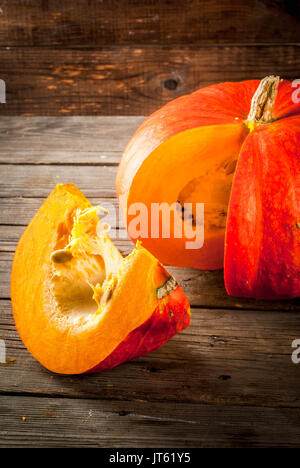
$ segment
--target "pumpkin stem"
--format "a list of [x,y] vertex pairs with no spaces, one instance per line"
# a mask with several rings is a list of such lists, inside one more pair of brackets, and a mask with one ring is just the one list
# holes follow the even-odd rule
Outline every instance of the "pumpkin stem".
[[278,90],[278,86],[280,81],[280,76],[268,76],[262,79],[252,99],[250,111],[247,120],[247,124],[251,131],[258,124],[271,122],[273,120],[272,113]]

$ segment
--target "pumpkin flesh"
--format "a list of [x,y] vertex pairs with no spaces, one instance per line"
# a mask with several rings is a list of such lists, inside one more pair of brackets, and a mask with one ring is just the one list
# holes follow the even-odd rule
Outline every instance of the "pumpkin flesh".
[[[164,284],[170,276],[158,261],[140,245],[128,257],[123,258],[106,233],[97,215],[97,208],[92,206],[79,190],[73,185],[59,185],[50,195],[25,231],[18,245],[13,264],[11,287],[12,304],[16,326],[25,345],[35,358],[52,371],[65,374],[78,374],[112,367],[129,359],[153,350],[189,324],[189,307],[186,297],[178,285],[162,298],[157,298],[156,289]],[[137,341],[147,329],[140,328],[151,320],[157,328],[157,337],[149,332],[143,340],[143,346]]]
[[[241,145],[248,133],[244,125],[238,124],[198,127],[173,136],[163,143],[146,158],[133,179],[127,199],[127,226],[130,237],[135,241],[141,240],[144,246],[148,249],[165,264],[173,264],[176,257],[176,266],[187,267],[192,265],[206,269],[217,269],[222,267],[224,251],[224,241],[227,210],[235,166]],[[151,228],[155,222],[151,209],[153,203],[166,203],[170,206],[176,202],[183,208],[185,204],[192,204],[193,210],[199,200],[204,204],[204,246],[200,249],[186,249],[186,243],[190,241],[193,227],[201,230],[201,226],[192,225],[190,231],[186,229],[185,223],[190,221],[182,216],[182,211],[177,208],[170,223],[170,231],[168,237],[156,237],[152,236]],[[147,219],[143,220],[148,227],[146,234],[135,238],[130,228],[137,213],[131,214],[131,208],[136,202],[143,203],[147,208]],[[163,221],[160,217],[158,228],[160,235],[163,231]],[[192,220],[196,222],[198,217],[192,209]],[[180,237],[175,237],[178,231],[184,234]],[[168,183],[161,183],[164,179]]]

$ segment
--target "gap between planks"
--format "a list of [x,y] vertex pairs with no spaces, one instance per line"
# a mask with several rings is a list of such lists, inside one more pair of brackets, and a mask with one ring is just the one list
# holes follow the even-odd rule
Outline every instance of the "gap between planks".
[[[300,407],[283,404],[267,404],[261,403],[259,404],[243,402],[233,402],[225,400],[211,401],[201,401],[201,402],[182,399],[179,402],[178,399],[150,398],[144,399],[145,397],[138,399],[139,402],[147,404],[148,403],[155,403],[153,404],[165,403],[174,404],[174,403],[192,406],[210,406],[214,407],[218,406],[223,407],[242,407],[259,409],[257,408],[283,409],[292,409],[300,411]],[[0,397],[32,398],[66,400],[71,400],[91,402],[99,401],[100,402],[113,402],[117,403],[121,402],[130,403],[136,401],[132,398],[120,397],[121,398],[105,396],[107,397],[77,395],[73,395],[54,393],[48,393],[24,391],[20,392],[5,392],[0,390]]]
[[297,312],[287,314],[279,312],[275,314],[251,310],[251,311],[194,309],[190,327],[175,337],[163,346],[150,354],[123,364],[110,371],[88,376],[65,376],[53,374],[42,367],[33,359],[22,344],[12,321],[10,302],[0,301],[2,322],[0,329],[1,337],[7,344],[7,356],[15,361],[7,367],[0,367],[2,393],[16,393],[61,395],[96,399],[139,400],[159,400],[185,402],[219,404],[299,408],[299,369],[291,360],[291,343],[296,336],[300,336],[299,317]]

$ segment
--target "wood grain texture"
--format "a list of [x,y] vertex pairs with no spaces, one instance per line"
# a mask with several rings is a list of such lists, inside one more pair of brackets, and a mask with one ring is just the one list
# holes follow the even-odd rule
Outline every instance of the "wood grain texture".
[[[117,402],[44,398],[12,397],[8,400],[0,396],[0,415],[3,426],[0,441],[0,447],[70,447],[105,448],[146,447],[160,448],[225,447],[231,448],[242,447],[299,447],[300,427],[299,422],[300,410],[282,408],[280,409],[226,406],[196,405],[176,403],[176,412],[172,403],[151,403],[143,401]],[[109,464],[107,459],[100,458],[103,464]],[[23,422],[22,417],[27,418]]]
[[74,164],[78,165],[91,164],[105,165],[118,163],[125,146],[134,132],[143,121],[144,117],[121,116],[109,117],[87,117],[83,119],[77,116],[67,117],[35,117],[25,118],[0,116],[0,164]]
[[0,338],[5,340],[7,348],[7,366],[0,366],[0,393],[58,396],[112,400],[130,400],[171,401],[177,404],[181,402],[266,406],[275,407],[300,407],[299,386],[299,367],[291,362],[292,342],[300,334],[299,312],[266,312],[250,310],[218,310],[193,308],[191,326],[159,349],[143,357],[125,363],[109,371],[87,376],[63,376],[53,374],[45,369],[28,353],[21,341],[13,324],[10,301],[0,300]]
[[237,81],[263,77],[273,73],[289,79],[298,78],[300,69],[300,46],[296,44],[275,46],[267,45],[239,46],[177,46],[173,47],[161,46],[146,46],[132,47],[118,46],[103,48],[99,50],[69,50],[34,48],[4,48],[0,49],[1,78],[7,82],[7,103],[0,106],[1,115],[126,115],[147,115],[175,97],[194,91],[198,88],[222,81]]
[[223,0],[219,1],[191,0],[174,1],[154,0],[79,0],[58,0],[29,2],[25,0],[2,0],[1,13],[0,46],[52,46],[68,48],[73,47],[92,47],[116,44],[130,45],[143,44],[165,44],[234,43],[238,42],[246,44],[256,42],[275,43],[300,42],[300,30],[299,25],[300,9],[298,0],[279,1],[263,0],[258,2],[253,0]]
[[[8,400],[2,397],[0,401],[0,414],[4,429],[1,433],[0,446],[23,447],[134,447],[146,447],[160,448],[225,447],[289,447],[298,447],[300,434],[299,410],[244,407],[176,404],[176,412],[174,412],[174,405],[169,403],[151,403],[143,401],[119,402],[107,402],[83,400],[13,397]],[[22,416],[26,417],[26,421],[22,421]]]
[[115,180],[117,171],[117,167],[113,166],[103,166],[99,167],[87,166],[82,166],[79,168],[73,165],[66,165],[60,166],[52,165],[48,166],[34,165],[1,165],[0,193],[2,197],[44,197],[48,196],[51,190],[59,183],[73,183],[79,187],[87,197],[108,198],[112,198],[115,194]]

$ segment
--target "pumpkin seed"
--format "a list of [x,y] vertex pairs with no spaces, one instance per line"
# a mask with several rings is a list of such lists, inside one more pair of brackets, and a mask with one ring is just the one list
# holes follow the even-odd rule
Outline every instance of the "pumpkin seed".
[[71,260],[73,257],[72,253],[70,251],[62,249],[52,252],[50,257],[51,261],[52,261],[55,263],[62,264],[67,262]]

